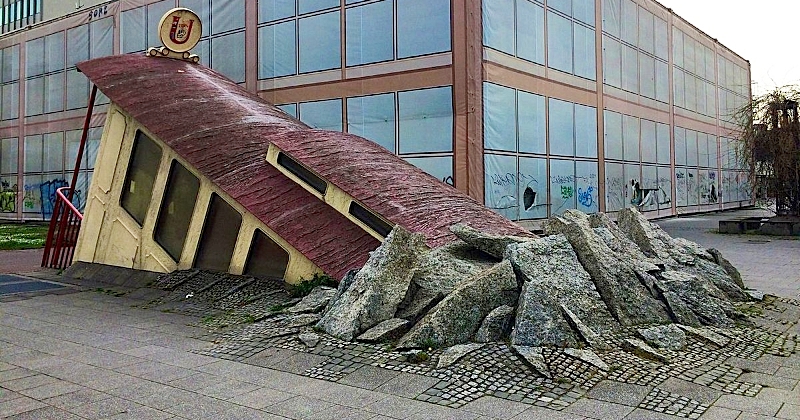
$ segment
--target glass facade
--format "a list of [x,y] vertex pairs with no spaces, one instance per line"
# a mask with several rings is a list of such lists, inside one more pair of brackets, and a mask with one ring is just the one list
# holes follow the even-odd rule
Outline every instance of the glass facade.
[[[78,62],[116,53],[143,53],[148,47],[160,45],[155,31],[162,14],[176,6],[191,8],[203,19],[203,36],[194,51],[204,64],[264,97],[313,128],[348,132],[371,140],[438,179],[463,190],[513,220],[527,221],[545,218],[571,208],[590,212],[636,206],[643,210],[676,213],[737,205],[750,199],[745,173],[735,160],[736,140],[730,123],[733,112],[750,98],[748,63],[658,4],[639,0],[482,0],[479,10],[466,10],[463,3],[444,0],[148,0],[140,2],[109,2],[91,13],[77,12],[54,25],[46,24],[0,37],[0,218],[47,218],[50,187],[66,183],[75,161],[90,84],[75,66]],[[88,192],[105,108],[100,105],[78,180],[79,196]],[[473,43],[483,46],[482,60],[463,65]],[[19,11],[0,10],[0,22],[7,26]],[[109,100],[100,94],[96,104],[105,105]],[[475,37],[465,44],[463,36]]]

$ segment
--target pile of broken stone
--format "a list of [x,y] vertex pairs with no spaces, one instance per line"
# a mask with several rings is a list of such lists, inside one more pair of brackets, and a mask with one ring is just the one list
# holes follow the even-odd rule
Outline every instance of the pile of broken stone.
[[[350,272],[336,289],[317,289],[290,312],[304,312],[312,306],[323,313],[315,328],[345,341],[390,342],[399,349],[461,347],[467,352],[476,342],[505,341],[539,373],[549,376],[541,351],[547,347],[562,348],[599,367],[604,365],[595,352],[610,349],[602,335],[635,327],[639,334],[623,340],[622,345],[639,356],[664,361],[660,349],[679,350],[686,344],[685,333],[714,338],[711,332],[697,329],[704,326],[730,328],[744,317],[735,307],[736,303],[751,300],[736,269],[716,251],[680,238],[672,238],[633,208],[618,212],[616,224],[603,213],[590,215],[570,210],[545,222],[545,236],[536,238],[489,235],[460,224],[450,227],[459,241],[430,250],[421,236],[396,227],[358,272]],[[320,298],[329,303],[320,307]]]

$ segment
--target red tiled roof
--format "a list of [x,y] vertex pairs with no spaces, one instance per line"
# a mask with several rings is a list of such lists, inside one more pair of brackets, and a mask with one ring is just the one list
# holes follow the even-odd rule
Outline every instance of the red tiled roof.
[[107,96],[205,176],[327,273],[341,279],[348,270],[361,267],[379,243],[355,224],[287,178],[266,162],[265,157],[271,140],[308,127],[208,68],[171,59],[149,58],[142,54],[106,57],[78,64],[78,68]]

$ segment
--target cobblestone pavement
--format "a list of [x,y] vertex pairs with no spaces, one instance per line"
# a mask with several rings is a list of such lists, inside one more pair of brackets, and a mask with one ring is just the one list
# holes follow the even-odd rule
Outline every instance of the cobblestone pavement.
[[[743,308],[755,323],[726,330],[705,328],[700,334],[688,334],[687,349],[668,353],[667,363],[644,359],[621,349],[619,343],[633,331],[604,335],[612,350],[596,352],[600,362],[575,352],[548,349],[543,354],[552,374],[552,380],[537,374],[503,343],[490,343],[464,356],[453,365],[438,367],[441,350],[430,350],[410,363],[408,354],[375,344],[342,342],[324,335],[311,347],[297,338],[302,333],[311,334],[316,315],[287,315],[282,310],[296,301],[273,284],[224,277],[214,280],[192,272],[173,277],[165,292],[108,287],[76,288],[71,294],[6,297],[0,303],[0,417],[49,419],[96,418],[164,419],[168,418],[417,419],[800,419],[800,356],[798,349],[800,306],[795,293]],[[747,237],[710,234],[703,228],[681,226],[714,216],[660,222],[668,232],[685,231],[697,236],[679,235],[719,249],[742,270],[749,285],[759,271],[746,264],[761,264],[799,241],[768,241],[769,248],[750,247]],[[791,291],[791,273],[800,255],[794,251],[765,284]],[[735,261],[736,252],[755,254]]]

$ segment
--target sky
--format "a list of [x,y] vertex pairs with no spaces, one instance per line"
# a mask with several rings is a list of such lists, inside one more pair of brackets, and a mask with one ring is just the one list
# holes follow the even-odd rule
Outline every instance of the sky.
[[777,87],[788,85],[800,85],[800,45],[798,41],[797,32],[800,25],[800,0],[656,0],[661,4],[671,9],[677,14],[750,62],[752,75],[754,95],[767,92]]

